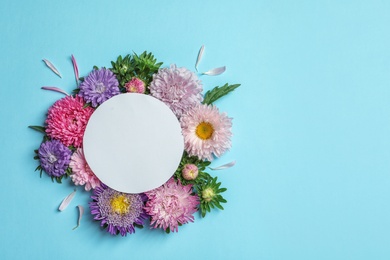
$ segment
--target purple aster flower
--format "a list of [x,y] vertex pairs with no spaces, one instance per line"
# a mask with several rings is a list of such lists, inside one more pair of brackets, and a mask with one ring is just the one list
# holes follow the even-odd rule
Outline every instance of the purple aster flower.
[[142,226],[144,221],[148,217],[144,210],[144,202],[148,198],[143,194],[129,194],[116,191],[101,183],[101,187],[97,187],[91,197],[94,200],[88,204],[90,204],[91,213],[94,217],[95,220],[101,221],[101,226],[107,227],[107,231],[112,235],[116,235],[120,233],[123,237],[130,233],[130,234],[135,232],[134,225],[138,225]]
[[153,80],[149,87],[151,95],[168,105],[173,112],[178,118],[195,105],[200,103],[203,99],[201,92],[202,92],[202,84],[194,73],[185,68],[177,68],[176,65],[171,65],[170,68],[164,68],[159,70],[158,73],[153,75]]
[[79,86],[80,90],[78,95],[82,97],[86,103],[91,103],[92,107],[96,107],[112,97],[119,94],[120,92],[118,85],[119,85],[118,81],[115,76],[114,73],[107,69],[101,68],[101,69],[92,71]]
[[42,168],[49,176],[56,177],[60,177],[65,174],[69,164],[72,153],[70,149],[64,145],[58,140],[47,141],[42,143],[39,148],[38,153],[40,164]]

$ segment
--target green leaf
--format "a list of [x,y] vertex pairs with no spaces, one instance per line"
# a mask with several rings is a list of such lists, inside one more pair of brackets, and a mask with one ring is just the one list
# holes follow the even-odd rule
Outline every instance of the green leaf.
[[224,96],[233,91],[240,86],[240,84],[236,84],[230,85],[227,83],[221,87],[216,86],[215,88],[210,91],[207,91],[204,97],[203,104],[207,104],[207,105],[211,104],[220,98]]
[[45,134],[46,134],[45,129],[46,131],[46,128],[41,126],[27,126],[30,128],[37,131],[42,133]]

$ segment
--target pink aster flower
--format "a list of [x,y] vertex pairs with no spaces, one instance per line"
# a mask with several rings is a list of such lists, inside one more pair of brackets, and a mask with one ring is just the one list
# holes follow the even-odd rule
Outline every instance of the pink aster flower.
[[82,108],[85,104],[82,98],[78,96],[77,97],[67,96],[59,100],[54,103],[52,107],[50,107],[48,111],[48,115],[46,121],[45,121],[47,125],[46,132],[49,137],[59,140],[66,146],[72,145],[75,147],[79,147],[81,146],[84,133],[87,123],[94,110],[94,109],[90,107]]
[[182,177],[186,180],[195,180],[197,178],[198,174],[198,167],[196,165],[192,164],[185,164],[182,171]]
[[125,89],[126,87],[127,92],[134,93],[144,93],[145,91],[145,84],[141,79],[134,77],[130,80],[130,81],[125,84]]
[[71,167],[73,174],[71,175],[70,176],[75,185],[85,185],[85,190],[89,191],[90,190],[100,186],[101,182],[100,181],[95,175],[90,168],[86,161],[84,156],[83,149],[79,148],[72,154],[71,159],[69,166]]
[[152,96],[162,101],[167,105],[168,105],[175,115],[179,118],[188,110],[203,100],[202,93],[202,86],[196,75],[192,72],[185,68],[177,68],[175,64],[170,66],[172,67],[160,69],[157,73],[153,75],[153,80],[151,83],[149,88]]
[[177,232],[179,223],[184,224],[194,221],[194,217],[192,214],[196,212],[199,203],[198,196],[192,195],[192,185],[183,186],[172,178],[170,180],[160,187],[146,193],[148,200],[145,206],[146,213],[151,216],[151,225],[154,228],[161,228],[165,230],[169,230],[173,232]]
[[230,138],[231,136],[232,118],[227,117],[226,113],[220,114],[218,108],[212,105],[197,105],[187,113],[181,117],[180,121],[185,144],[185,149],[190,156],[197,156],[199,159],[213,161],[213,154],[217,157],[220,156],[231,147],[231,142]]

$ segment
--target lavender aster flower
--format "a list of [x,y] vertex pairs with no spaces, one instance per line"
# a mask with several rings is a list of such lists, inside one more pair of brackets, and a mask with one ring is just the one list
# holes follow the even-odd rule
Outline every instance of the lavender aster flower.
[[101,226],[107,227],[107,231],[112,235],[116,235],[120,233],[123,237],[127,235],[135,232],[134,225],[138,225],[142,226],[144,221],[148,217],[144,211],[144,201],[148,198],[143,194],[129,194],[116,191],[101,183],[101,187],[97,187],[91,197],[94,200],[88,204],[90,204],[91,214],[94,215],[95,220],[101,221]]
[[70,149],[64,145],[58,140],[47,141],[42,143],[39,148],[38,153],[40,164],[42,168],[49,176],[56,177],[60,177],[65,174],[67,169],[70,162],[71,155],[72,153]]
[[202,93],[202,86],[196,75],[192,72],[185,68],[177,68],[175,64],[168,68],[159,69],[158,73],[153,75],[153,80],[149,87],[151,95],[167,104],[178,118],[188,110],[203,100]]
[[92,71],[79,86],[80,90],[79,95],[84,99],[86,103],[91,103],[92,107],[96,107],[104,102],[110,98],[120,93],[118,85],[119,85],[118,81],[115,76],[110,70],[104,68],[100,68],[102,69]]

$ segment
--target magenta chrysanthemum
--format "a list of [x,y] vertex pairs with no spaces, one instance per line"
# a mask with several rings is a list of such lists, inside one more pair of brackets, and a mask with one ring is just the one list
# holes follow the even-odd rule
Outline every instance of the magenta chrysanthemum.
[[202,84],[194,73],[185,68],[177,68],[175,64],[168,68],[159,69],[158,73],[153,75],[153,80],[149,87],[151,95],[162,101],[167,105],[168,105],[175,115],[179,118],[188,110],[203,100],[202,93]]
[[78,148],[73,154],[69,165],[71,167],[73,174],[70,176],[75,185],[85,185],[85,190],[89,191],[90,190],[100,186],[100,181],[95,175],[90,168],[88,164],[85,159],[83,150],[82,148]]
[[65,145],[68,146],[72,145],[75,147],[79,147],[81,146],[84,133],[87,123],[94,110],[93,108],[89,107],[84,107],[85,104],[82,98],[77,96],[77,97],[68,96],[61,99],[54,103],[52,107],[50,107],[48,111],[48,115],[46,121],[45,121],[47,125],[46,132],[49,137],[59,140]]
[[232,119],[228,117],[225,113],[220,114],[218,109],[212,105],[198,105],[182,116],[180,121],[182,128],[182,133],[184,137],[185,145],[185,149],[190,156],[196,156],[203,160],[207,160],[212,161],[215,154],[216,158],[220,156],[231,147],[231,141],[230,139],[231,135]]
[[89,203],[90,205],[91,213],[94,217],[95,220],[101,221],[101,226],[107,227],[107,231],[112,235],[120,234],[125,237],[129,233],[131,234],[135,232],[134,225],[142,226],[148,216],[145,214],[144,207],[144,202],[147,197],[143,194],[129,194],[116,191],[101,183],[101,186],[96,188],[92,196],[93,201]]
[[144,93],[145,91],[145,84],[141,79],[134,77],[130,80],[130,81],[126,83],[124,87],[125,87],[127,92],[132,93]]
[[162,186],[146,193],[148,200],[145,206],[146,213],[151,216],[151,225],[154,228],[161,228],[165,230],[168,229],[173,232],[178,232],[178,224],[183,224],[194,221],[194,217],[192,214],[196,212],[199,202],[198,197],[192,194],[192,185],[188,185],[184,186],[177,182],[172,178]]

